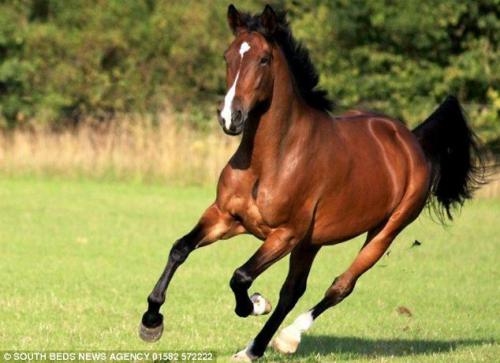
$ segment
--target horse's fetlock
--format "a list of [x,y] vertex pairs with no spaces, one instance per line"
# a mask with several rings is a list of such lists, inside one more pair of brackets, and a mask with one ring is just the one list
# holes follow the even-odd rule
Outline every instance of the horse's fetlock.
[[165,298],[164,294],[153,292],[148,296],[148,300],[147,298],[149,304],[157,305],[161,305],[164,303],[165,299]]
[[154,328],[160,326],[163,322],[163,315],[159,313],[150,312],[146,312],[143,316],[142,319],[142,323],[145,327],[150,328]]

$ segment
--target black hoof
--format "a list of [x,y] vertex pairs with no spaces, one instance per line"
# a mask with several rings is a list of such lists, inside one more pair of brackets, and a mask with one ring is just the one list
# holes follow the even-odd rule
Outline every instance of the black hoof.
[[141,322],[139,329],[139,335],[142,340],[146,342],[153,342],[157,341],[161,338],[163,331],[163,322],[158,326],[157,327],[149,328],[147,327]]

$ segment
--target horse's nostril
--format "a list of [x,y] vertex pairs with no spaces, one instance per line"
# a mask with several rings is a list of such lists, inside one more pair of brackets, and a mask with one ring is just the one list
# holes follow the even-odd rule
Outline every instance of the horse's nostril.
[[235,113],[235,116],[236,120],[241,121],[243,120],[243,112],[241,110],[237,110]]

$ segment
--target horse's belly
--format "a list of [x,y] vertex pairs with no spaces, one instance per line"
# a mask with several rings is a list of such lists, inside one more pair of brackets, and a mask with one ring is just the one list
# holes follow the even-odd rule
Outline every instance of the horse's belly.
[[354,217],[349,221],[338,222],[327,219],[319,219],[315,225],[314,231],[312,237],[313,244],[325,245],[323,244],[336,244],[350,239],[355,237],[376,227],[384,220],[384,216],[382,214],[369,218],[361,218],[361,219]]
[[353,184],[346,188],[341,192],[336,194],[332,193],[330,197],[324,198],[318,207],[314,222],[313,239],[314,243],[338,243],[354,237],[378,226],[386,220],[394,209],[397,203],[392,183],[384,178],[372,178],[370,182],[364,182],[361,180],[357,185]]

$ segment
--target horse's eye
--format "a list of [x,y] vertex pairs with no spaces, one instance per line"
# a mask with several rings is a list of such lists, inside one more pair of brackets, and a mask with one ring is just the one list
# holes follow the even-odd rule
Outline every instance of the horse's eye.
[[270,57],[269,56],[265,56],[260,59],[260,64],[263,65],[267,65],[269,63],[270,59]]

